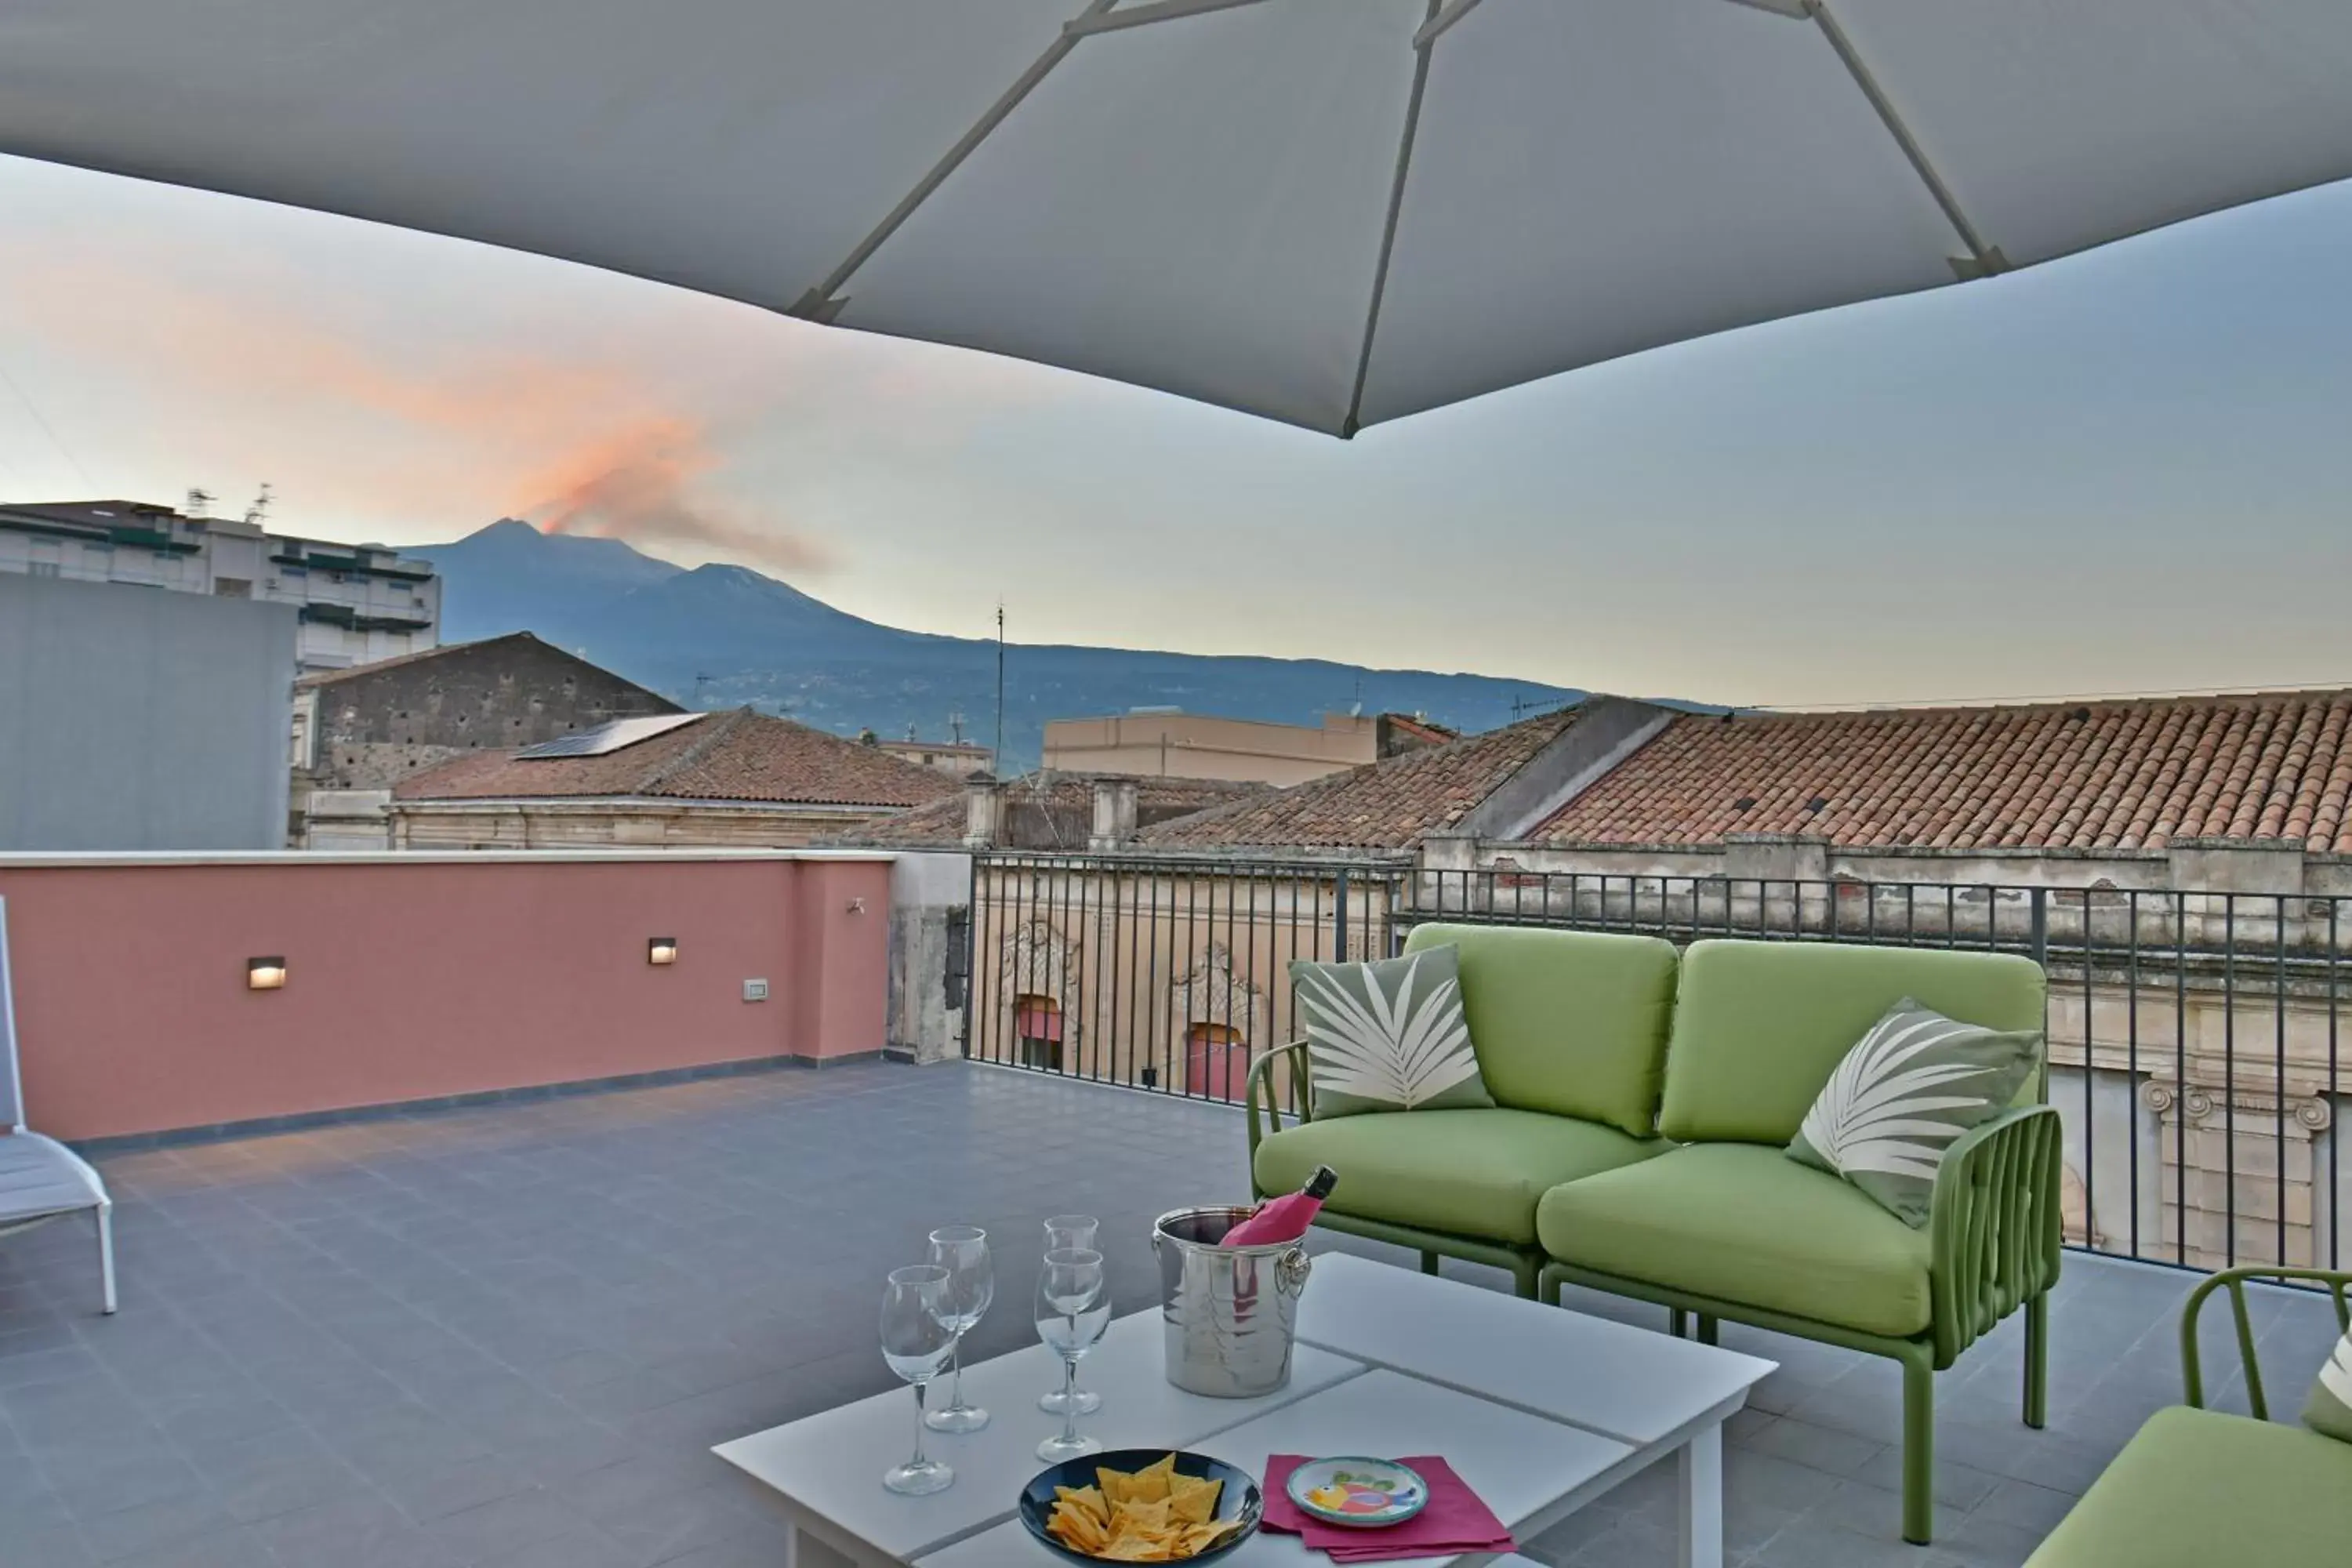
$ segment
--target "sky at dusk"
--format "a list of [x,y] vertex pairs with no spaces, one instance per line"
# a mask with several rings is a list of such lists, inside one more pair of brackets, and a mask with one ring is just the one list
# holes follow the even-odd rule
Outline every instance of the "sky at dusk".
[[234,515],[263,479],[277,487],[274,526],[319,537],[413,544],[456,537],[507,513],[591,531],[624,530],[654,554],[752,564],[861,616],[924,630],[985,636],[1001,596],[1015,639],[1266,653],[1519,676],[1603,689],[1750,703],[1826,704],[2352,682],[2352,184],[2306,192],[1990,281],[1743,331],[1585,370],[1367,431],[1349,443],[1065,372],[834,331],[580,267],[343,219],[0,158],[0,499],[178,499],[201,485]]

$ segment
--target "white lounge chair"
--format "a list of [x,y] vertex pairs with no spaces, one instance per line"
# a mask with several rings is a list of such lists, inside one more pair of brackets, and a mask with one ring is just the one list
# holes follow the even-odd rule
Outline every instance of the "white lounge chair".
[[111,1233],[111,1204],[102,1179],[88,1163],[58,1141],[30,1131],[25,1123],[9,967],[5,900],[0,899],[0,1237],[86,1210],[95,1211],[100,1253],[104,1312],[111,1314],[118,1310]]

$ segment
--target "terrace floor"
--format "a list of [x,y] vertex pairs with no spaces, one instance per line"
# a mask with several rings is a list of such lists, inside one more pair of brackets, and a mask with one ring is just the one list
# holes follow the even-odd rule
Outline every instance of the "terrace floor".
[[[1154,1300],[1147,1228],[1156,1212],[1240,1194],[1243,1131],[1237,1111],[993,1068],[870,1064],[442,1112],[102,1159],[118,1203],[122,1311],[100,1318],[89,1231],[71,1220],[0,1242],[0,1563],[14,1568],[772,1568],[782,1541],[754,1485],[707,1453],[709,1445],[891,1386],[872,1337],[879,1279],[941,1222],[977,1221],[1000,1238],[999,1308],[974,1335],[979,1356],[1021,1346],[1040,1219],[1075,1208],[1100,1215],[1122,1310]],[[2035,1434],[2014,1419],[2020,1347],[2013,1323],[1941,1379],[1939,1541],[1925,1551],[1897,1542],[1897,1376],[1891,1364],[1727,1325],[1726,1341],[1782,1363],[1734,1425],[1727,1463],[1733,1561],[1779,1568],[2018,1563],[2149,1411],[2178,1397],[2175,1311],[2189,1278],[2147,1267],[2072,1258],[2055,1311],[2051,1428]],[[1655,1470],[1528,1546],[1549,1563],[1636,1568],[1670,1561],[1665,1475]],[[2294,1405],[2335,1333],[2324,1302],[2272,1292],[2260,1303],[2267,1365]],[[1575,1303],[1662,1329],[1663,1312],[1592,1297]],[[1344,1244],[1410,1266],[1402,1253]]]

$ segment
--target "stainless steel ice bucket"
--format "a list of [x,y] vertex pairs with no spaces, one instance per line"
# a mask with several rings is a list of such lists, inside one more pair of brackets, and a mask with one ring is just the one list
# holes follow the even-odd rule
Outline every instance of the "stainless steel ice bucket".
[[1166,1373],[1171,1383],[1190,1392],[1214,1397],[1243,1398],[1266,1394],[1286,1385],[1290,1376],[1297,1304],[1310,1271],[1310,1260],[1299,1240],[1225,1249],[1218,1245],[1226,1232],[1253,1212],[1247,1207],[1186,1208],[1163,1215],[1155,1222],[1153,1240],[1162,1283]]

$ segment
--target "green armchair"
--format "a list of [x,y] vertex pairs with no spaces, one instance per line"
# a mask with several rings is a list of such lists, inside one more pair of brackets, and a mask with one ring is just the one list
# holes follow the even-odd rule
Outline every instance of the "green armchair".
[[[2330,1293],[2339,1326],[2352,1326],[2352,1273],[2293,1268],[2252,1267],[2226,1270],[2199,1284],[2183,1307],[2180,1335],[2186,1403],[2154,1414],[2030,1559],[2026,1568],[2211,1568],[2214,1563],[2319,1564],[2352,1561],[2352,1445],[2298,1426],[2272,1422],[2243,1288],[2249,1280],[2267,1279],[2322,1286]],[[2206,1388],[2198,1342],[2198,1320],[2204,1303],[2219,1291],[2230,1296],[2251,1418],[2205,1408]]]

